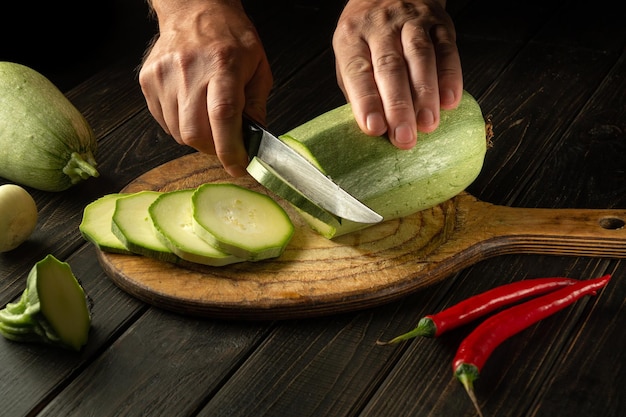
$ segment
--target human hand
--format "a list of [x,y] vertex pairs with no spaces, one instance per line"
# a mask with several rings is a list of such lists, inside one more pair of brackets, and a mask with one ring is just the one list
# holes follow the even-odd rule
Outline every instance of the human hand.
[[456,43],[456,35],[453,22],[445,10],[445,0],[349,0],[340,17],[333,39],[338,84],[352,105],[355,117],[361,129],[369,135],[381,135],[387,132],[390,140],[397,148],[408,149],[415,145],[418,132],[431,132],[439,125],[440,108],[447,109],[455,108],[461,99],[463,83],[460,59]]
[[160,33],[146,57],[139,73],[139,80],[149,110],[160,126],[180,144],[191,146],[201,152],[216,155],[228,173],[233,176],[244,176],[248,160],[242,137],[242,114],[246,113],[251,118],[261,123],[265,123],[266,103],[273,81],[269,64],[256,30],[245,13],[240,3],[229,1],[210,2],[193,0],[185,3],[166,0],[153,0],[152,4],[158,19]]

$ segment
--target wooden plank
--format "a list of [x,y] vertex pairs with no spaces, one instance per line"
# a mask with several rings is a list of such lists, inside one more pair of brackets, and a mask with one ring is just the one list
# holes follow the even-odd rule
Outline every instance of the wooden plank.
[[[589,311],[573,334],[563,354],[559,356],[548,380],[542,383],[543,390],[533,409],[533,415],[548,416],[558,412],[564,415],[583,415],[620,416],[623,410],[625,389],[623,382],[626,377],[623,368],[614,365],[623,361],[624,353],[615,347],[625,345],[624,334],[619,324],[626,320],[623,301],[625,296],[623,286],[618,283],[626,276],[626,263],[614,262],[607,270],[613,274],[613,281],[602,292],[599,299],[592,304]],[[549,184],[533,182],[530,191],[552,195],[559,189],[566,188],[571,196],[565,201],[597,207],[626,207],[626,177],[623,160],[626,155],[623,133],[625,129],[626,101],[623,92],[626,88],[626,53],[621,58],[570,127],[565,132],[562,143],[542,169],[542,176],[552,178]],[[600,376],[602,380],[595,384],[590,382]],[[584,386],[589,388],[583,391],[577,387]],[[538,198],[530,193],[527,198]],[[562,398],[570,398],[566,403]]]
[[[544,44],[535,44],[525,49],[517,56],[515,61],[479,101],[485,114],[491,115],[494,126],[493,147],[487,153],[485,165],[491,167],[491,173],[480,176],[469,188],[470,192],[483,200],[498,204],[511,205],[520,195],[526,181],[533,177],[534,172],[553,151],[561,131],[569,125],[614,64],[616,57],[602,53],[582,49],[575,51]],[[510,180],[515,177],[521,178],[514,188]],[[529,157],[534,158],[534,163],[528,164]]]
[[195,320],[155,309],[151,309],[139,319],[120,337],[42,410],[39,416],[81,416],[142,415],[159,416],[192,415],[196,409],[202,406],[204,399],[221,386],[238,364],[246,358],[264,336],[272,323],[241,323]]
[[[571,124],[563,129],[561,138],[555,143],[555,148],[538,167],[537,175],[528,184],[528,189],[521,189],[522,199],[536,201],[543,196],[558,196],[563,193],[567,193],[566,204],[571,207],[626,207],[626,175],[624,159],[626,155],[626,144],[623,139],[626,128],[626,99],[624,93],[626,89],[626,55],[625,52],[604,79],[598,89],[577,114]],[[542,181],[542,178],[550,178],[550,181]]]
[[[207,404],[197,416],[218,416],[221,410],[228,410],[231,416],[274,416],[297,415],[301,417],[312,416],[341,416],[356,415],[358,410],[367,402],[370,394],[383,379],[402,349],[385,349],[374,343],[386,333],[396,334],[399,330],[396,324],[402,321],[396,305],[387,306],[354,314],[340,315],[312,320],[289,321],[281,322],[266,340]],[[446,287],[442,284],[430,287],[409,300],[415,306],[429,308],[437,298],[437,291]],[[414,317],[403,317],[411,322]]]

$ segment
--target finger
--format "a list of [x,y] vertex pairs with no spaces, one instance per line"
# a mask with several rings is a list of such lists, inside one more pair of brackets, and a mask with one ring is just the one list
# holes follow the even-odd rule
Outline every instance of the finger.
[[242,125],[242,116],[245,98],[243,89],[244,81],[238,81],[235,74],[222,72],[211,79],[208,85],[206,100],[208,112],[208,117],[212,132],[216,155],[228,173],[236,177],[246,175],[247,155],[243,144]]
[[409,22],[404,25],[401,32],[402,46],[408,69],[410,81],[410,87],[413,93],[415,115],[417,122],[417,130],[421,132],[431,132],[438,126],[440,114],[440,103],[437,72],[437,63],[435,51],[430,37],[423,25],[417,25]]
[[377,34],[370,38],[369,42],[372,53],[373,70],[374,76],[383,105],[385,117],[389,126],[388,135],[393,144],[402,149],[409,149],[415,145],[417,137],[417,129],[414,105],[406,62],[403,50],[403,46],[395,33],[390,33],[381,36]]
[[463,88],[463,82],[461,62],[456,41],[456,37],[453,26],[436,25],[431,31],[437,60],[437,68],[440,99],[441,108],[450,109],[456,108],[461,99]]
[[336,61],[336,70],[338,83],[347,99],[351,104],[355,118],[362,131],[369,135],[376,136],[384,134],[387,130],[383,106],[373,74],[372,63],[369,58],[370,50],[366,43],[358,36],[354,41],[348,42],[341,36],[351,36],[341,33],[333,39]]
[[149,111],[155,120],[168,135],[172,135],[171,134],[165,121],[164,113],[158,98],[158,94],[155,90],[154,81],[157,78],[151,75],[152,71],[145,66],[143,66],[140,71],[139,76],[139,83]]
[[207,106],[207,89],[195,87],[179,91],[180,96],[177,101],[179,103],[178,122],[178,127],[180,138],[182,143],[206,154],[216,154],[216,150],[213,141]]
[[244,93],[245,95],[245,102],[244,113],[253,120],[264,125],[266,124],[267,106],[267,100],[272,87],[273,81],[271,70],[268,62],[264,59],[260,63],[257,69],[254,73],[250,81],[246,86]]

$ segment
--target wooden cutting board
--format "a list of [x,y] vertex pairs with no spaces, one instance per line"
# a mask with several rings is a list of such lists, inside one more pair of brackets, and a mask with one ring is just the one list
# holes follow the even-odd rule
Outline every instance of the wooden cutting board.
[[[253,263],[249,262],[220,267],[172,264],[142,256],[98,252],[99,261],[110,278],[128,293],[152,305],[184,314],[234,319],[276,319],[310,317],[367,308],[394,300],[441,280],[481,260],[498,255],[515,253],[569,255],[618,258],[626,258],[626,209],[558,209],[514,208],[486,203],[463,193],[435,207],[404,218],[389,221],[331,240],[322,237],[310,229],[287,203],[274,196],[289,213],[297,229],[285,253],[278,258]],[[206,182],[232,182],[263,192],[267,192],[250,177],[235,179],[226,175],[215,157],[194,153],[155,168],[130,183],[122,192],[146,190],[166,191],[196,187]]]

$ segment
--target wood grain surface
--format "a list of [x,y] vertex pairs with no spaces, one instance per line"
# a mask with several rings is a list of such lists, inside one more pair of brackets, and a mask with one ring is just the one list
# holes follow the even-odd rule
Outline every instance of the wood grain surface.
[[[296,227],[296,232],[282,256],[273,259],[216,267],[185,263],[175,264],[137,255],[126,255],[98,252],[100,262],[109,277],[120,287],[132,295],[153,305],[186,314],[237,319],[273,319],[316,316],[365,308],[389,302],[440,280],[483,259],[505,253],[535,253],[626,258],[626,210],[594,209],[538,209],[504,207],[483,202],[464,192],[454,198],[434,207],[403,218],[391,220],[332,240],[326,239],[310,229],[288,203],[272,195],[288,212]],[[269,193],[252,178],[228,178],[215,157],[194,153],[171,161],[144,174],[125,187],[122,192],[146,190],[164,191],[193,188],[208,182],[233,182],[258,191]]]

